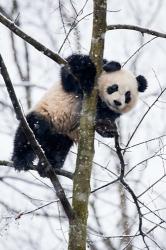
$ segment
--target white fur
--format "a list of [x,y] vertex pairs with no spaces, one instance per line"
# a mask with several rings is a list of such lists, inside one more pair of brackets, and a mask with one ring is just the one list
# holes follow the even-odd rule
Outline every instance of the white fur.
[[63,89],[60,83],[59,86],[54,86],[48,90],[41,100],[40,100],[34,108],[34,110],[42,115],[55,126],[55,129],[60,133],[68,135],[72,140],[77,141],[78,137],[78,128],[80,112],[81,112],[82,102],[79,97],[74,95],[75,94],[66,93]]
[[[98,80],[98,84],[99,94],[101,98],[107,105],[110,109],[116,112],[120,113],[124,113],[130,111],[135,105],[138,99],[138,84],[136,79],[134,75],[131,73],[123,69],[121,70],[109,73],[107,72],[103,72],[99,78]],[[115,93],[109,94],[107,93],[107,89],[110,85],[111,86],[115,84],[119,85],[118,86],[118,91],[114,92]],[[127,105],[125,102],[125,93],[128,91],[132,92],[131,93],[131,100]],[[115,100],[121,102],[122,105],[117,107],[113,101]]]

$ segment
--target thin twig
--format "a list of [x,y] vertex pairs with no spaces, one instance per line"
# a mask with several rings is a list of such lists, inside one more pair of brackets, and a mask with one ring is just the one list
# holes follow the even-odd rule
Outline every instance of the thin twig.
[[138,195],[137,194],[137,198],[139,198],[152,188],[164,178],[166,177],[166,174],[162,175],[159,179],[158,177],[158,180],[157,180],[145,190],[141,193]]
[[32,214],[33,213],[41,209],[43,209],[43,208],[55,203],[56,203],[60,200],[55,200],[57,201],[52,201],[43,205],[40,206],[32,210],[30,210],[25,212],[21,212],[17,215],[15,219],[17,219],[15,220],[19,219],[24,215]]
[[154,30],[149,29],[139,26],[134,25],[120,24],[114,24],[112,25],[108,25],[107,27],[107,31],[112,30],[124,29],[125,30],[137,31],[143,34],[147,34],[162,38],[166,38],[166,33],[159,32]]
[[[23,215],[27,215],[25,214],[29,215],[33,214],[33,216],[37,216],[41,217],[52,218],[56,219],[58,217],[55,215],[49,215],[49,214],[45,212],[41,213],[37,213],[35,212],[39,209],[36,210],[36,209],[26,212],[22,212],[22,214],[17,210],[16,209],[9,206],[9,205],[2,201],[0,201],[0,205],[4,207],[6,210],[11,212],[15,214],[16,214],[18,215],[14,218],[16,219],[20,219],[18,218],[20,214],[21,214],[20,218]],[[1,217],[2,219],[5,218],[13,218],[13,214],[12,216],[5,216]]]
[[127,60],[123,63],[122,67],[124,67],[137,53],[144,47],[151,42],[157,38],[158,37],[154,37],[152,38],[140,46]]
[[91,194],[102,189],[115,183],[119,181],[119,178],[116,179],[106,184],[94,189],[94,190],[91,191]]
[[[141,142],[138,143],[123,149],[121,150],[126,150],[130,149],[134,147],[136,147],[143,144],[156,140],[160,139],[166,136],[166,135],[162,135],[157,137]],[[107,145],[108,147],[110,146],[108,145]]]
[[139,218],[139,232],[145,245],[148,250],[149,248],[145,240],[145,235],[142,228],[142,214],[141,209],[139,205],[139,201],[138,201],[137,197],[132,189],[125,180],[124,178],[125,174],[125,164],[121,148],[119,142],[119,136],[116,128],[115,135],[115,146],[118,158],[119,158],[121,168],[120,169],[120,173],[119,180],[121,183],[130,194],[132,197],[134,202],[137,209],[138,214]]
[[[127,143],[125,147],[126,149],[128,147],[136,132],[139,127],[143,121],[146,116],[149,112],[159,99],[166,90],[166,88],[164,88],[158,96],[147,110],[144,114],[139,122],[135,128],[131,136],[130,137],[130,138]],[[123,154],[125,154],[126,150],[125,149]]]

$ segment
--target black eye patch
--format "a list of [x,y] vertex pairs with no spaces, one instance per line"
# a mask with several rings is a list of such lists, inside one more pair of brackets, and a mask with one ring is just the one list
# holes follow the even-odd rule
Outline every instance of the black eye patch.
[[114,93],[114,92],[118,91],[118,85],[117,84],[113,84],[113,85],[108,87],[107,89],[107,93],[110,94]]
[[125,94],[125,103],[128,104],[131,100],[131,92],[129,91],[128,90]]

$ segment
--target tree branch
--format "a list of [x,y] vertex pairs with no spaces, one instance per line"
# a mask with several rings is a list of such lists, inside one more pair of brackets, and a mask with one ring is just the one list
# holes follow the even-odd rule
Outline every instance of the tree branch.
[[59,64],[67,64],[66,60],[65,60],[62,58],[56,53],[55,53],[30,36],[21,30],[15,23],[11,21],[7,18],[4,15],[0,14],[0,22],[8,28],[18,36],[20,37],[35,48],[54,61]]
[[126,30],[137,31],[143,34],[147,34],[162,38],[166,38],[166,33],[162,33],[157,31],[146,28],[144,28],[140,26],[131,25],[123,24],[115,24],[111,25],[108,25],[107,27],[107,31],[114,30],[122,29]]
[[11,100],[18,120],[20,121],[24,132],[33,149],[35,153],[43,164],[43,167],[45,171],[47,176],[49,177],[53,185],[57,195],[60,200],[66,214],[69,220],[73,219],[74,215],[72,208],[59,181],[53,168],[49,162],[48,161],[44,153],[44,152],[36,139],[33,132],[30,128],[23,113],[17,98],[11,81],[6,67],[3,60],[2,56],[0,54],[0,65],[1,73],[5,83]]
[[125,180],[124,178],[125,174],[125,164],[122,152],[122,150],[119,143],[119,136],[116,128],[115,135],[115,146],[118,158],[119,158],[121,168],[120,169],[120,175],[119,180],[121,183],[130,194],[133,199],[134,202],[137,209],[138,214],[139,218],[139,232],[145,245],[146,249],[150,249],[149,248],[145,240],[145,233],[143,232],[142,225],[142,214],[141,209],[139,205],[139,202],[137,197],[132,189]]
[[[72,180],[73,178],[73,174],[71,172],[61,169],[54,168],[55,173],[58,175],[60,175],[68,178]],[[13,167],[13,162],[11,161],[0,160],[0,166],[4,166]],[[30,170],[36,170],[36,165],[33,165],[28,167],[30,167]]]

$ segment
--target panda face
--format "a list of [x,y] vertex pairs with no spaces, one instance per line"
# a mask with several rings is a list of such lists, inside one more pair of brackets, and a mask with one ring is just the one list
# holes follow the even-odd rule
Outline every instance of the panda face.
[[103,72],[99,78],[98,83],[99,94],[101,98],[106,104],[110,109],[118,113],[124,113],[130,111],[135,105],[138,99],[138,84],[137,80],[133,74],[129,72],[122,69],[114,72]]

